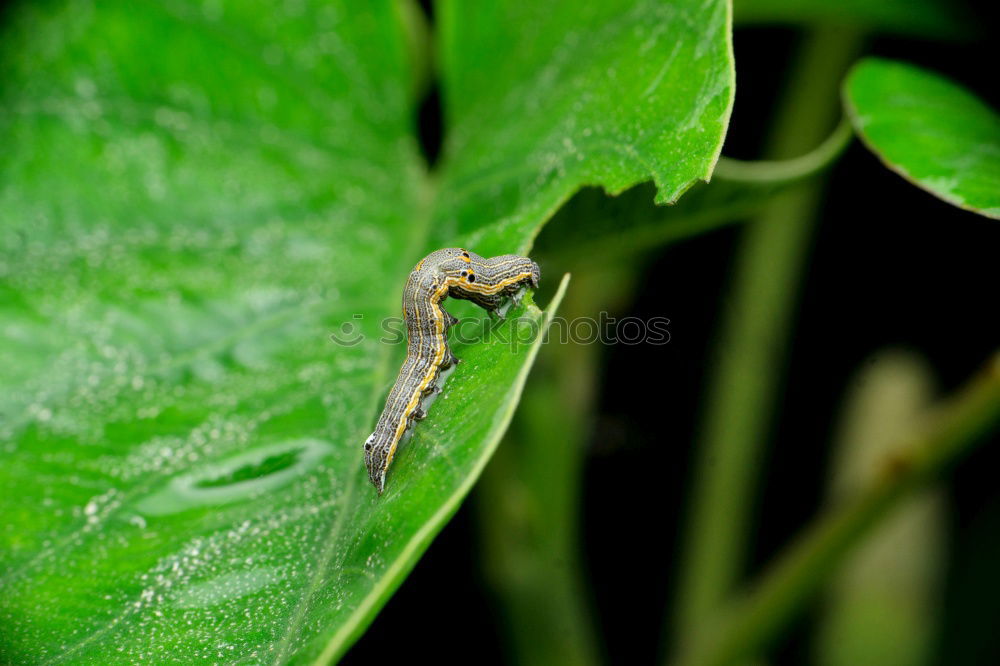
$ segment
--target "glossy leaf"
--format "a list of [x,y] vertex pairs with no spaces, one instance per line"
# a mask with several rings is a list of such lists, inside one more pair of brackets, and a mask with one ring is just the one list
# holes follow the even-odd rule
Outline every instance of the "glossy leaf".
[[[283,663],[334,660],[362,632],[475,481],[509,420],[538,345],[531,342],[547,318],[528,301],[503,325],[474,320],[452,337],[462,363],[396,460],[382,499],[366,482],[361,448],[401,359],[402,345],[381,343],[383,318],[399,316],[399,294],[408,269],[431,248],[463,243],[484,254],[530,249],[533,236],[555,208],[585,182],[616,189],[653,177],[668,200],[711,172],[724,132],[733,91],[726,2],[606,2],[582,12],[552,11],[536,43],[513,34],[515,21],[456,21],[464,5],[443,5],[450,129],[443,174],[428,178],[413,137],[412,91],[419,87],[419,33],[399,3],[274,3],[157,1],[20,3],[6,12],[0,36],[0,435],[4,451],[0,508],[0,659],[17,663],[106,663],[151,660]],[[502,81],[509,99],[485,83]],[[500,12],[481,2],[484,18]],[[542,269],[547,286],[559,280]]]
[[856,131],[869,148],[890,168],[923,189],[952,204],[992,218],[1000,218],[1000,115],[968,91],[940,76],[904,63],[867,58],[851,72],[845,85],[845,102]]

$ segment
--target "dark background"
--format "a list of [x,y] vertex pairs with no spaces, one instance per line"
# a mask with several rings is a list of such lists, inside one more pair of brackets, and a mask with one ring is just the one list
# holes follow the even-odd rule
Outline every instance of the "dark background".
[[[932,363],[942,396],[978,370],[1000,342],[1000,222],[964,212],[921,191],[881,165],[872,154],[855,141],[831,173],[802,288],[788,355],[788,369],[763,470],[752,535],[751,574],[780,550],[818,511],[825,482],[830,433],[848,381],[857,369],[886,347],[903,347],[920,353]],[[737,225],[670,246],[654,254],[641,285],[629,316],[670,318],[672,342],[664,347],[622,346],[606,348],[596,428],[588,451],[582,511],[583,556],[607,660],[613,664],[652,663],[659,659],[666,609],[675,581],[679,526],[690,481],[691,449],[722,305],[727,297],[732,257],[742,229]],[[501,615],[483,580],[473,514],[467,501],[343,662],[352,665],[429,658],[438,663],[508,663]],[[951,521],[939,662],[953,664],[1000,664],[1000,489],[995,440],[962,462],[946,480]],[[735,38],[738,94],[724,154],[747,159],[757,157],[801,34],[792,28],[738,28]],[[996,22],[987,1],[972,6],[984,34],[992,33],[994,42],[942,43],[919,39],[877,38],[869,42],[866,53],[905,60],[945,74],[1000,109]],[[781,637],[773,663],[809,662],[810,617],[808,613]],[[418,117],[426,152],[435,159],[441,137],[439,100],[432,90]],[[668,380],[655,391],[621,391],[636,380],[637,367]],[[651,469],[648,482],[637,487],[631,470]],[[649,534],[649,512],[655,512],[656,534]]]

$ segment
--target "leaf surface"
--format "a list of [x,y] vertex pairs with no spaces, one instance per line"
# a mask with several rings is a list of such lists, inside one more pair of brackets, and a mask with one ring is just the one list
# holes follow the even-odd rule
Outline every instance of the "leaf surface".
[[[6,12],[0,32],[0,435],[4,452],[0,506],[0,659],[17,663],[122,663],[138,661],[310,662],[337,659],[365,628],[475,482],[510,418],[548,318],[528,300],[501,325],[473,319],[453,348],[462,361],[427,417],[397,456],[381,500],[367,483],[361,450],[403,355],[403,345],[383,342],[385,317],[398,317],[401,287],[412,265],[437,246],[466,245],[484,254],[529,250],[534,235],[559,204],[585,183],[616,190],[653,178],[666,201],[712,171],[733,99],[728,10],[726,2],[596,2],[571,13],[548,2],[532,5],[547,21],[534,42],[514,30],[533,16],[502,16],[501,4],[477,3],[477,20],[459,20],[471,4],[443,4],[449,142],[441,174],[429,177],[416,145],[412,97],[421,70],[410,54],[418,43],[398,3],[286,3],[153,1],[19,3]],[[387,328],[401,342],[399,321]]]

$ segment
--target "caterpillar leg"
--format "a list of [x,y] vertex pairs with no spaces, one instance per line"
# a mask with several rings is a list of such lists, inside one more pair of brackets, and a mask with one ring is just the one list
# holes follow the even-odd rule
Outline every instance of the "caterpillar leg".
[[505,320],[507,312],[519,305],[526,291],[524,287],[519,287],[505,294],[503,301],[491,314],[500,320]]
[[520,305],[521,301],[527,292],[527,290],[525,287],[521,286],[514,291],[510,296],[510,301],[515,308]]
[[441,370],[446,370],[458,364],[461,360],[452,353],[450,349],[447,349],[444,356],[440,366]]

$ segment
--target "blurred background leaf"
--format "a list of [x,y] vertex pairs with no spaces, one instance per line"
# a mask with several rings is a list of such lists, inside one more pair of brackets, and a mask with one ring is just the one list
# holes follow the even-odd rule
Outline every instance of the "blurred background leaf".
[[905,63],[869,58],[856,66],[845,84],[846,106],[856,130],[864,142],[888,167],[923,189],[959,207],[1000,220],[1000,115],[968,91],[940,76]]

